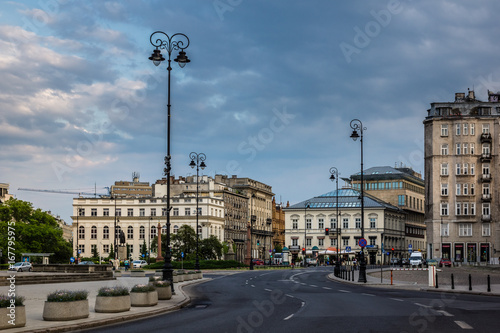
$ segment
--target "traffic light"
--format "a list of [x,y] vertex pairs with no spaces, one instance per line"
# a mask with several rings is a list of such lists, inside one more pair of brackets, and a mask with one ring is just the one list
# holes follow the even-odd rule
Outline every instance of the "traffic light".
[[394,252],[394,247],[392,247],[392,252]]
[[302,248],[302,254],[305,255],[306,253],[306,252],[305,248]]
[[260,240],[257,240],[257,246],[260,246]]
[[329,228],[325,228],[325,235],[329,235]]

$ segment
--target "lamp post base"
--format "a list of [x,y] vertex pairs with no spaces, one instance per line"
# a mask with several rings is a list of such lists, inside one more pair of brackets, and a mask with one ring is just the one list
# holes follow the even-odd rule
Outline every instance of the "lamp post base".
[[366,265],[365,258],[363,252],[361,252],[360,256],[360,260],[359,273],[358,282],[366,283],[367,282],[366,273]]

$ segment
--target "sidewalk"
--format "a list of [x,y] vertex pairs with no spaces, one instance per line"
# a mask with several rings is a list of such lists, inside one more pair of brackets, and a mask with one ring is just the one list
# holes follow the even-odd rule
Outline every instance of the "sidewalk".
[[[175,293],[170,300],[159,300],[157,305],[152,307],[131,307],[130,311],[118,313],[96,313],[94,310],[96,297],[98,289],[104,286],[125,286],[130,288],[139,283],[144,284],[148,283],[148,277],[131,277],[126,273],[121,277],[117,277],[116,280],[50,284],[20,285],[16,287],[16,295],[25,296],[26,323],[26,327],[9,329],[5,332],[60,332],[83,329],[121,322],[159,314],[179,309],[187,305],[190,301],[189,297],[184,293],[183,287],[192,284],[202,283],[211,280],[206,278],[184,282],[174,283]],[[44,321],[42,317],[43,313],[44,303],[48,294],[54,291],[63,289],[68,290],[87,290],[89,293],[88,299],[89,303],[89,318],[69,321]],[[6,294],[10,288],[6,286],[0,286],[0,293]]]
[[391,269],[389,268],[384,268],[383,270],[382,279],[380,269],[367,269],[366,274],[367,282],[358,282],[359,276],[359,270],[354,271],[354,282],[352,278],[352,272],[349,272],[349,280],[338,277],[335,277],[333,273],[329,274],[328,278],[332,280],[344,283],[363,285],[373,287],[378,287],[398,289],[417,290],[433,292],[463,293],[470,294],[479,295],[500,296],[500,284],[493,284],[489,287],[492,291],[488,292],[486,283],[473,285],[473,291],[468,290],[468,286],[462,285],[456,285],[454,290],[449,284],[440,284],[438,279],[438,288],[429,286],[427,271],[420,272],[411,278],[399,279],[395,275],[391,285],[391,279],[387,277]]

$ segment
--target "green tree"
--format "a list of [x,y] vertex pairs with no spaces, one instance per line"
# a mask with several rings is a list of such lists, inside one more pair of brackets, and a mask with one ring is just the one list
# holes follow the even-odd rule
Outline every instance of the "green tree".
[[112,243],[111,245],[108,259],[114,259],[114,247]]
[[92,249],[92,257],[94,260],[98,260],[99,258],[99,254],[97,248],[97,246],[93,246]]
[[[141,258],[146,258],[147,258],[148,252],[147,245],[144,239],[142,246],[141,244],[141,247],[140,252]],[[144,254],[144,257],[143,256]]]
[[[49,258],[53,262],[60,262],[67,263],[72,254],[72,244],[62,238],[63,232],[53,216],[39,209],[34,209],[31,203],[12,198],[6,202],[0,204],[0,247],[7,253],[10,241],[17,261],[21,259],[21,253],[29,252],[40,253],[55,253]],[[9,237],[9,231],[11,231],[11,235]]]
[[195,258],[196,246],[196,235],[195,231],[191,226],[187,225],[182,225],[178,230],[177,234],[171,234],[172,256],[180,260],[182,251],[185,255],[185,260],[191,260]]
[[204,239],[200,241],[200,250],[199,248],[200,253],[199,255],[201,259],[208,260],[216,260],[221,258],[222,254],[223,247],[222,243],[218,240],[218,238],[213,235],[208,238]]
[[275,247],[275,252],[277,253],[281,253],[283,248],[282,249],[282,245],[280,244],[276,244]]

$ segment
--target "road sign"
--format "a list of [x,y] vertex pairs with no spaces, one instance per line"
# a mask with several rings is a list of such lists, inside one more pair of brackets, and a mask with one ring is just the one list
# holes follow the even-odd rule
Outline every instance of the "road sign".
[[184,252],[181,252],[181,257],[184,258]]
[[72,256],[70,259],[70,263],[71,261],[73,263],[75,260],[74,256],[73,258]]
[[346,251],[347,252],[351,252],[351,247],[350,246],[346,246],[345,252]]
[[366,239],[365,238],[361,238],[359,241],[359,246],[363,248],[366,247],[367,243]]
[[78,253],[81,254],[81,250],[79,248]]
[[410,244],[409,243],[408,248],[409,253],[412,253],[412,244]]
[[145,256],[145,254],[142,254],[143,259]]

